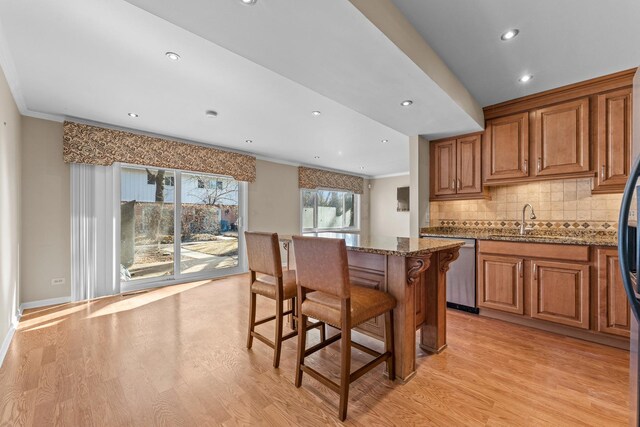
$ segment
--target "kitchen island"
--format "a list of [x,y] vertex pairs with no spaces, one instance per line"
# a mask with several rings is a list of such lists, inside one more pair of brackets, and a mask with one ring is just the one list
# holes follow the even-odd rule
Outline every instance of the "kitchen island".
[[[415,375],[416,363],[416,331],[420,329],[420,347],[427,352],[440,353],[446,346],[446,273],[451,262],[457,259],[462,241],[431,238],[411,238],[376,236],[363,238],[356,234],[336,233],[313,233],[304,235],[345,239],[348,251],[350,276],[352,285],[363,286],[387,292],[397,299],[398,304],[394,311],[395,357],[396,378],[404,383]],[[356,329],[370,336],[382,339],[384,334],[384,318],[382,316],[360,325]],[[291,236],[279,237],[287,251],[287,260],[293,260],[289,253]]]

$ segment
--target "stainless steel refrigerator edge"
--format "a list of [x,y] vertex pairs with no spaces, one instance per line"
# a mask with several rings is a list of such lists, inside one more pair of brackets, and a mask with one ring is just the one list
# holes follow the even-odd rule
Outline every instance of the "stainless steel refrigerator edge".
[[639,385],[640,349],[640,330],[639,326],[640,312],[640,297],[638,293],[637,268],[640,263],[640,244],[637,231],[637,217],[640,210],[638,193],[640,189],[637,182],[640,175],[640,107],[640,70],[635,74],[633,89],[633,100],[632,105],[636,106],[633,112],[633,129],[632,152],[633,164],[623,197],[619,221],[618,234],[618,241],[619,261],[624,284],[631,308],[630,373],[630,426],[640,426],[639,406]]

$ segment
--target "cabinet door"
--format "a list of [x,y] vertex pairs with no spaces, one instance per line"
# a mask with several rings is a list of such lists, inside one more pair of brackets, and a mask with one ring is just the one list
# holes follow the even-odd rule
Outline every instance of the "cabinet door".
[[589,329],[589,265],[532,260],[531,277],[531,317],[566,325]]
[[632,97],[632,92],[630,88],[599,95],[597,99],[597,127],[596,131],[597,145],[597,160],[595,164],[597,175],[595,192],[622,192],[628,178],[631,164],[631,155]]
[[524,314],[523,293],[523,259],[515,257],[486,255],[480,254],[478,257],[477,285],[478,289],[478,306],[502,311],[511,313]]
[[590,171],[589,154],[589,98],[582,99],[536,110],[534,114],[534,137],[533,141],[536,155],[535,176],[558,175]]
[[473,135],[468,137],[457,139],[457,193],[460,194],[482,193],[481,172],[481,135]]
[[508,180],[515,178],[529,177],[529,113],[522,113],[487,121],[484,146],[485,166],[485,180],[490,181]]
[[456,139],[432,143],[431,150],[432,184],[433,195],[437,196],[452,195],[456,194],[456,188],[457,184],[456,177]]
[[626,337],[630,337],[630,309],[623,283],[620,270],[618,258],[618,253],[616,249],[597,249],[598,265],[598,284],[597,288],[598,296],[598,331],[622,336]]

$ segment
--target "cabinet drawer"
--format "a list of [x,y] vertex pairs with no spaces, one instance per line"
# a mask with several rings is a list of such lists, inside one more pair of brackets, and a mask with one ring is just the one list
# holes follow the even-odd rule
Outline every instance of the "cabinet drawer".
[[536,258],[585,262],[589,262],[589,246],[583,246],[539,243],[524,243],[504,241],[497,241],[483,240],[478,242],[478,252],[484,254],[509,255],[514,255],[525,258]]

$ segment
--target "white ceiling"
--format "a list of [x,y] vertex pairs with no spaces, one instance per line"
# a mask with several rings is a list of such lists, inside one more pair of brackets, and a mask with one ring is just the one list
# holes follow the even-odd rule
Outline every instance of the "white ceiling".
[[[639,66],[640,62],[640,0],[519,0],[392,0],[481,105],[485,106],[568,84]],[[505,30],[519,28],[520,34],[510,42],[502,42],[499,37]],[[527,84],[518,84],[517,79],[525,73],[532,73],[535,77]]]
[[[452,99],[346,0],[308,0],[304,1],[260,0],[254,7],[245,6],[238,0],[125,1],[121,0],[0,0],[0,61],[23,113],[58,118],[74,118],[211,144],[299,164],[315,165],[364,175],[375,176],[406,172],[409,164],[408,135],[452,133],[480,128]],[[168,50],[181,54],[181,60],[173,63],[164,56]],[[203,115],[206,109],[215,109],[220,115],[213,120]],[[402,108],[398,103],[407,98],[415,100],[411,108]],[[310,114],[314,109],[323,112],[319,118]],[[136,119],[127,116],[128,111],[140,114]]]

